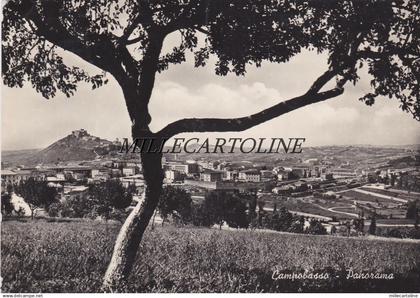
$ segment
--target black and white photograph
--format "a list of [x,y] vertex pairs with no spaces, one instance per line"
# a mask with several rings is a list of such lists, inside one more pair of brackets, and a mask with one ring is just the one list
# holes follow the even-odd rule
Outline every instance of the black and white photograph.
[[111,293],[121,297],[129,293],[291,293],[295,295],[329,293],[396,298],[417,298],[420,291],[420,4],[418,0],[5,0],[1,1],[1,244],[0,281],[2,298],[39,298],[72,293],[96,296]]

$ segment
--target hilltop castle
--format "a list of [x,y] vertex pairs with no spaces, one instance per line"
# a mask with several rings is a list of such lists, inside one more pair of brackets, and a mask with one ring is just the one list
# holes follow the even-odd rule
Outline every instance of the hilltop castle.
[[88,132],[84,129],[82,129],[78,130],[72,131],[72,135],[78,138],[86,136],[89,136]]

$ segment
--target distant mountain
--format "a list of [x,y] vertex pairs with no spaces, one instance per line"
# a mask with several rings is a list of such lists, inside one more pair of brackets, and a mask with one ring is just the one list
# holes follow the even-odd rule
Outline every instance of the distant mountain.
[[[184,152],[177,154],[178,160],[199,159],[201,158],[209,160],[228,160],[231,162],[250,162],[255,165],[274,165],[279,164],[291,166],[299,164],[306,160],[314,159],[330,161],[336,165],[349,163],[352,167],[361,168],[372,168],[391,165],[397,168],[401,168],[416,165],[415,160],[419,154],[418,145],[384,146],[357,145],[353,146],[347,145],[342,146],[338,145],[332,145],[334,146],[304,147],[301,153],[297,154],[273,153],[268,154],[252,153],[244,153],[236,152],[235,154],[217,153],[204,153],[188,154]],[[187,149],[192,150],[197,148],[192,146]],[[215,146],[209,146],[211,152]],[[392,160],[397,160],[393,163],[392,164]]]
[[[279,164],[288,165],[299,164],[308,159],[331,160],[336,164],[347,163],[359,167],[379,167],[391,166],[399,168],[419,165],[419,144],[414,145],[388,146],[355,145],[351,146],[334,146],[304,147],[301,154],[273,153],[269,154],[253,153],[242,153],[237,150],[232,154],[223,153],[195,153],[191,154],[183,152],[178,154],[163,153],[168,160],[187,160],[191,159],[220,160],[227,160],[232,163],[251,163],[257,165],[272,165]],[[126,158],[139,158],[139,154],[132,154],[119,153],[121,144],[90,135],[85,129],[75,131],[44,149],[2,151],[2,167],[8,167],[20,165],[33,166],[40,164],[54,164],[62,162],[81,161],[88,161],[103,158],[117,157],[122,155]],[[199,145],[195,144],[188,147],[188,151],[197,150]],[[165,146],[164,152],[173,148],[170,146]],[[215,146],[209,145],[209,151],[213,151]]]
[[24,149],[22,150],[3,150],[1,154],[2,165],[6,166],[20,164],[23,160],[36,153],[37,152],[41,151],[41,149]]
[[118,145],[110,141],[90,135],[86,130],[83,129],[74,131],[67,136],[55,142],[46,148],[41,150],[25,150],[29,152],[21,152],[19,155],[19,151],[8,152],[8,154],[3,153],[2,160],[5,166],[12,165],[23,164],[26,166],[31,166],[39,164],[52,164],[61,162],[93,160],[101,156],[106,155],[112,151],[116,151],[120,149]]
[[416,167],[420,166],[420,153],[419,155],[411,156],[407,156],[390,160],[391,161],[388,161],[389,166],[393,167],[394,168]]

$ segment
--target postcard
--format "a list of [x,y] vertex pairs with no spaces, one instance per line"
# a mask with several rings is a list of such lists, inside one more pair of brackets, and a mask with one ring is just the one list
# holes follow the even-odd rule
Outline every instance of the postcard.
[[295,295],[325,293],[364,295],[380,292],[385,297],[417,297],[420,290],[420,81],[420,3],[416,0],[269,0],[97,0],[11,0],[2,2],[1,269],[1,290],[4,297],[38,297],[68,294],[190,293],[290,293]]

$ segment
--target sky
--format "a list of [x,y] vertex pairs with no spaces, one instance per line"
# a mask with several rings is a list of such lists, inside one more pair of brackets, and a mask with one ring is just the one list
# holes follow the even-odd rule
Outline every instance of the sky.
[[[285,64],[274,64],[264,63],[260,68],[248,67],[246,76],[241,77],[231,74],[224,77],[216,76],[212,65],[202,68],[194,68],[191,56],[184,64],[170,66],[168,70],[157,75],[156,82],[149,107],[152,118],[151,128],[155,131],[173,121],[187,117],[235,117],[249,115],[282,101],[305,93],[313,81],[327,69],[327,57],[313,52],[303,52]],[[399,145],[420,143],[420,124],[408,114],[399,109],[399,104],[395,99],[383,98],[370,107],[357,99],[370,91],[368,74],[362,73],[361,79],[356,86],[348,85],[344,94],[336,98],[302,108],[240,133],[210,133],[180,135],[177,137],[223,137],[286,138],[293,137],[306,138],[305,146],[341,145],[369,144],[374,145]],[[130,137],[130,123],[122,92],[115,80],[108,74],[109,84],[93,91],[89,85],[81,84],[74,97],[68,98],[61,94],[50,100],[45,99],[28,85],[21,88],[9,88],[2,85],[1,119],[2,123],[1,146],[2,150],[9,150],[43,148],[77,129],[83,128],[93,135],[112,140],[119,138]],[[68,64],[81,66],[95,74],[100,72],[77,57],[66,52],[63,56]],[[170,48],[176,41],[171,37],[165,42],[164,51]]]

